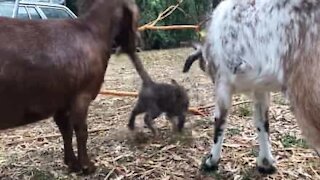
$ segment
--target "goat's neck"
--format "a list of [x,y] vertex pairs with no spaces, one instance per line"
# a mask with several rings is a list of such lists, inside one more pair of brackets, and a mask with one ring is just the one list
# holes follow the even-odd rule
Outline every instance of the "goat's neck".
[[117,0],[96,0],[96,1],[92,6],[87,14],[80,18],[89,28],[99,40],[106,42],[112,42],[117,27],[116,20],[116,14],[119,9],[118,3]]

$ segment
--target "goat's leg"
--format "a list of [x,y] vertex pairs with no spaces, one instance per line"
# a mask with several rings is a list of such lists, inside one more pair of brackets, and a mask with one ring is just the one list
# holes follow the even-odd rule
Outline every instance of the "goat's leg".
[[259,172],[265,174],[270,174],[275,173],[276,169],[274,165],[274,159],[271,152],[271,146],[269,136],[269,122],[268,118],[269,100],[270,98],[269,93],[261,93],[255,92],[254,95],[254,123],[258,133],[259,151],[259,155],[257,159],[257,167]]
[[206,157],[204,159],[201,169],[205,171],[213,171],[218,169],[218,164],[220,160],[221,156],[222,145],[224,137],[224,133],[227,115],[229,109],[231,105],[231,101],[232,93],[230,87],[227,83],[223,83],[221,82],[216,84],[216,106],[214,118],[215,119],[214,136],[214,143],[212,146],[210,154]]
[[64,160],[65,164],[69,166],[70,171],[75,172],[77,172],[81,170],[78,160],[75,155],[72,146],[72,142],[73,130],[69,117],[65,111],[60,111],[62,112],[57,112],[54,116],[54,120],[56,123],[62,135],[64,144]]
[[77,141],[78,157],[79,162],[84,174],[89,174],[94,172],[96,168],[95,168],[94,164],[90,161],[87,152],[87,146],[86,148],[88,136],[87,125],[86,121],[87,117],[88,107],[91,101],[91,96],[86,95],[82,95],[77,97],[72,107],[70,116],[75,132]]

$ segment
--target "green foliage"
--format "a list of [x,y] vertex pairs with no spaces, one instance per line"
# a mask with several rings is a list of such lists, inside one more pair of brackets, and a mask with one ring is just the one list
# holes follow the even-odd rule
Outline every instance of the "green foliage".
[[245,104],[238,107],[238,116],[241,117],[248,117],[252,115],[252,111],[251,106],[247,105],[249,104]]
[[36,169],[31,170],[33,171],[27,172],[31,174],[30,180],[52,180],[57,179],[49,172],[43,171]]
[[[207,13],[210,12],[211,2],[206,1],[202,0],[183,0],[183,2],[178,9],[174,11],[171,15],[166,18],[158,23],[157,25],[193,25],[197,24],[206,17]],[[193,30],[171,30],[167,31],[161,30],[147,30],[142,33],[145,49],[154,49],[175,47],[179,45],[183,41],[189,41],[200,38],[198,34]],[[140,24],[142,25],[156,19],[158,15],[170,6],[177,4],[177,0],[136,0],[137,3],[140,9],[141,17]]]
[[235,135],[239,135],[241,132],[241,130],[237,128],[229,128],[227,134],[232,136]]
[[78,13],[77,10],[78,12],[77,5],[78,0],[66,0],[66,5],[71,11],[77,15],[78,15]]
[[285,148],[295,147],[308,148],[307,142],[303,139],[298,139],[297,137],[286,134],[282,137],[281,142]]
[[[206,1],[208,0],[183,0],[182,4],[169,16],[163,20],[156,24],[159,25],[196,25],[207,17],[209,12],[211,11],[212,3],[220,1],[221,0]],[[193,30],[156,30],[147,30],[142,32],[143,44],[143,49],[155,49],[177,47],[180,43],[180,42],[193,40],[198,39],[202,36],[204,32],[198,33]],[[137,5],[139,6],[140,12],[140,20],[139,24],[142,25],[154,20],[158,17],[158,15],[172,5],[176,5],[179,0],[136,0]],[[66,4],[72,11],[78,15],[82,14],[88,10],[94,0],[66,0]]]

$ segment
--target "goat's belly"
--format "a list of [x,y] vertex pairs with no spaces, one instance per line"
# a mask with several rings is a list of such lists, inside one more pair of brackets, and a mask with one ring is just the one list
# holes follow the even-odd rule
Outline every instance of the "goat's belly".
[[36,104],[38,105],[32,104],[33,105],[28,104],[24,104],[23,99],[20,103],[16,101],[13,102],[13,101],[5,103],[2,101],[0,104],[0,130],[21,126],[36,122],[42,120],[46,119],[54,115],[54,113],[58,110],[60,106],[58,106],[50,104]]
[[4,109],[7,111],[1,110],[0,111],[0,118],[1,116],[0,123],[0,130],[11,128],[13,128],[25,125],[43,120],[48,118],[52,116],[54,111],[51,112],[47,111],[40,111],[38,112],[29,110],[9,109]]
[[282,83],[278,81],[277,77],[266,77],[242,76],[236,76],[233,80],[233,82],[234,88],[237,93],[248,92],[256,91],[263,92],[275,92],[280,91],[282,87]]
[[48,118],[52,116],[52,114],[39,113],[27,112],[22,112],[16,113],[18,112],[14,112],[9,114],[8,113],[4,114],[0,114],[1,118],[0,123],[0,130],[1,130],[18,127],[21,126],[37,122]]

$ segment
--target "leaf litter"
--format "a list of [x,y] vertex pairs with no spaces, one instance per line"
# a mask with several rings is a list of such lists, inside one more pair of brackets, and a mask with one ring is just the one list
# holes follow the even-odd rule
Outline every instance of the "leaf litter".
[[[142,179],[169,180],[196,179],[200,180],[221,179],[320,179],[320,161],[313,150],[307,147],[288,105],[281,95],[276,93],[272,95],[272,101],[270,109],[270,126],[273,154],[277,161],[278,170],[276,174],[268,176],[259,175],[255,169],[255,158],[258,152],[257,135],[251,118],[251,101],[244,96],[239,95],[234,97],[233,104],[229,117],[219,170],[215,173],[203,174],[199,170],[202,159],[210,150],[213,139],[213,127],[212,118],[189,115],[187,119],[185,132],[180,135],[172,132],[170,123],[162,116],[155,121],[160,133],[159,138],[154,138],[148,129],[144,128],[142,117],[137,117],[136,124],[139,130],[135,135],[127,130],[127,122],[136,99],[131,97],[99,96],[90,107],[88,118],[89,133],[88,146],[88,152],[98,167],[97,171],[93,175],[85,176],[73,173],[69,174],[63,162],[63,144],[62,139],[56,126],[51,119],[22,127],[1,131],[0,140],[0,179],[114,179],[118,180],[127,179]],[[170,82],[171,77],[187,88],[191,101],[191,106],[198,107],[213,105],[209,110],[213,112],[214,104],[214,86],[209,78],[198,68],[197,62],[186,75],[181,72],[186,57],[192,50],[188,48],[142,52],[140,55],[146,68],[154,80],[161,82]],[[109,63],[102,90],[138,91],[141,81],[127,57],[123,56],[117,57],[113,56]]]

